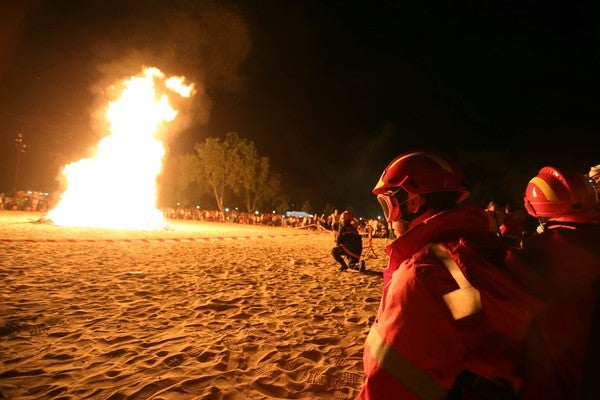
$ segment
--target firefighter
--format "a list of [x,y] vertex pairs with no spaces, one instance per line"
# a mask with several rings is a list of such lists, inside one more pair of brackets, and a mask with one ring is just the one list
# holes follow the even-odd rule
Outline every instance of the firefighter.
[[[340,271],[345,271],[349,267],[353,269],[359,269],[359,262],[362,252],[362,237],[358,232],[356,225],[354,223],[354,218],[349,211],[344,211],[341,215],[341,223],[336,238],[336,246],[331,251],[332,256],[336,262],[340,265]],[[344,258],[344,257],[348,259],[348,264]],[[364,270],[364,266],[362,266],[361,270]]]
[[[589,334],[594,322],[593,313],[600,311],[597,307],[600,275],[600,213],[594,186],[587,176],[564,168],[558,169],[552,166],[547,166],[540,169],[537,175],[528,182],[524,196],[524,204],[528,213],[540,221],[541,233],[525,238],[522,251],[511,253],[509,266],[527,274],[515,274],[526,287],[544,301],[545,309],[534,318],[527,336],[527,356],[525,360],[525,382],[522,392],[522,399],[576,399],[599,398],[600,389],[596,389],[597,383],[598,343],[589,342],[598,334]],[[585,369],[586,357],[595,357],[591,361],[589,372]],[[588,381],[583,381],[586,372],[592,373]],[[600,321],[600,315],[595,322],[597,330]],[[520,262],[527,265],[528,269],[521,268]]]
[[390,260],[383,274],[383,292],[378,311],[365,343],[363,357],[365,378],[358,398],[362,400],[477,398],[512,398],[522,383],[518,371],[526,329],[537,303],[513,282],[503,267],[507,250],[491,227],[490,219],[482,207],[464,202],[469,194],[458,165],[446,155],[430,151],[402,153],[386,167],[373,190],[397,238],[385,248]]

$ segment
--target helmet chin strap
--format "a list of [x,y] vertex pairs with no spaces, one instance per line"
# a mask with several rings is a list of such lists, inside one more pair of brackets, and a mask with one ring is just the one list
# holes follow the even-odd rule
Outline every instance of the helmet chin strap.
[[409,223],[420,215],[421,207],[426,203],[420,195],[413,194],[409,194],[409,197],[403,203],[399,204],[400,210],[400,216],[405,222]]
[[408,231],[410,223],[416,218],[420,215],[419,211],[424,203],[425,203],[423,199],[420,195],[409,195],[408,199],[398,205],[400,211],[397,219],[393,223],[393,228],[397,237],[401,236]]
[[409,214],[417,214],[421,206],[425,203],[423,199],[420,195],[409,195],[409,197],[406,202],[406,210],[407,210]]

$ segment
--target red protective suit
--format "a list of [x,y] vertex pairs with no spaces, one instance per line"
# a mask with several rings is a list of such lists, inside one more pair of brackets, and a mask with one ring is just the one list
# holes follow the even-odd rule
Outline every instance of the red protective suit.
[[484,210],[474,205],[464,205],[433,215],[424,215],[411,223],[408,231],[389,245],[386,250],[390,258],[389,265],[384,271],[383,293],[378,313],[365,344],[363,361],[366,378],[358,398],[362,400],[423,399],[445,399],[459,373],[465,369],[486,378],[504,379],[517,388],[522,384],[517,372],[522,354],[523,337],[537,303],[510,279],[503,268],[505,250],[496,235],[491,232],[490,222]]
[[586,214],[575,214],[570,217],[553,219],[547,224],[544,232],[525,241],[522,252],[512,252],[508,265],[523,284],[545,301],[546,307],[535,319],[527,336],[527,357],[525,375],[525,382],[522,392],[522,399],[582,399],[582,378],[589,332],[593,313],[597,300],[597,287],[600,277],[600,212],[591,212]]

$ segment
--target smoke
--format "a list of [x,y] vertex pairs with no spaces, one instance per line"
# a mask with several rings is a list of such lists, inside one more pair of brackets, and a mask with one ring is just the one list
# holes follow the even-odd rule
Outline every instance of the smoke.
[[127,77],[139,74],[143,67],[156,67],[169,76],[184,76],[187,84],[194,83],[195,93],[191,99],[185,99],[174,105],[179,111],[176,125],[169,127],[173,132],[196,126],[206,125],[209,121],[213,104],[210,93],[223,92],[234,93],[243,86],[243,78],[240,72],[243,63],[251,52],[251,41],[246,21],[239,13],[222,5],[211,2],[167,1],[126,2],[126,9],[121,9],[118,16],[108,22],[110,29],[106,35],[106,25],[98,25],[97,29],[104,32],[95,39],[94,50],[99,78],[90,89],[95,98],[90,111],[94,131],[101,134],[107,131],[101,108],[106,105],[108,88]]

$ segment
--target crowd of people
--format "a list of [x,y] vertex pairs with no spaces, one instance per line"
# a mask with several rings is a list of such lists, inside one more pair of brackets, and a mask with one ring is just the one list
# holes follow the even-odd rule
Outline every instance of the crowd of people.
[[[175,207],[166,207],[162,209],[165,218],[213,222],[225,222],[268,226],[311,229],[337,232],[340,214],[337,209],[327,215],[323,213],[317,213],[299,216],[293,214],[265,213],[248,213],[235,209],[224,211],[203,209],[196,207],[185,207],[179,205]],[[17,191],[16,196],[9,196],[4,193],[0,193],[0,210],[23,211],[37,211],[45,212],[51,209],[55,203],[47,193],[35,191]],[[356,218],[357,228],[361,235],[382,238],[388,237],[387,222],[374,218]]]
[[465,202],[469,194],[458,164],[446,155],[436,152],[409,152],[397,156],[384,170],[373,191],[397,237],[387,246],[388,266],[383,272],[383,289],[379,309],[364,345],[363,364],[365,379],[358,399],[586,399],[599,398],[594,375],[597,369],[600,316],[595,317],[600,286],[600,208],[598,199],[599,165],[586,174],[549,166],[541,168],[524,189],[524,207],[540,224],[535,234],[520,236],[517,244],[503,240],[504,232],[521,235],[523,231],[507,225],[510,210],[499,211],[493,203],[487,209]]
[[[263,213],[248,213],[235,209],[227,211],[211,210],[205,210],[198,208],[191,208],[181,206],[174,208],[169,206],[163,210],[165,217],[172,219],[178,219],[214,222],[225,222],[249,224],[269,226],[299,228],[305,228],[315,230],[323,230],[332,231],[335,235],[339,228],[341,214],[338,209],[327,215],[324,213],[317,213],[299,216],[293,214]],[[355,218],[355,222],[360,233],[365,236],[369,233],[374,237],[383,238],[388,237],[387,223],[379,219],[371,218]]]
[[16,192],[13,196],[7,195],[0,191],[0,210],[23,211],[48,211],[52,205],[51,197],[47,193],[35,191],[21,191]]
[[[486,208],[468,202],[469,191],[457,162],[441,152],[404,152],[389,163],[372,190],[383,211],[384,221],[356,218],[348,210],[302,217],[279,215],[179,208],[168,208],[163,211],[168,218],[306,228],[331,231],[335,245],[330,253],[342,271],[351,268],[360,269],[363,238],[382,237],[391,239],[386,248],[389,259],[384,272],[380,305],[364,345],[363,364],[365,378],[357,400],[436,399],[583,399],[600,398],[594,375],[599,364],[600,330],[600,165],[593,166],[588,173],[544,165],[523,190],[523,206],[526,213],[490,202]],[[40,195],[21,195],[12,200],[2,195],[2,209],[43,209],[49,207]],[[535,219],[538,225],[533,233],[524,227],[526,216]]]

